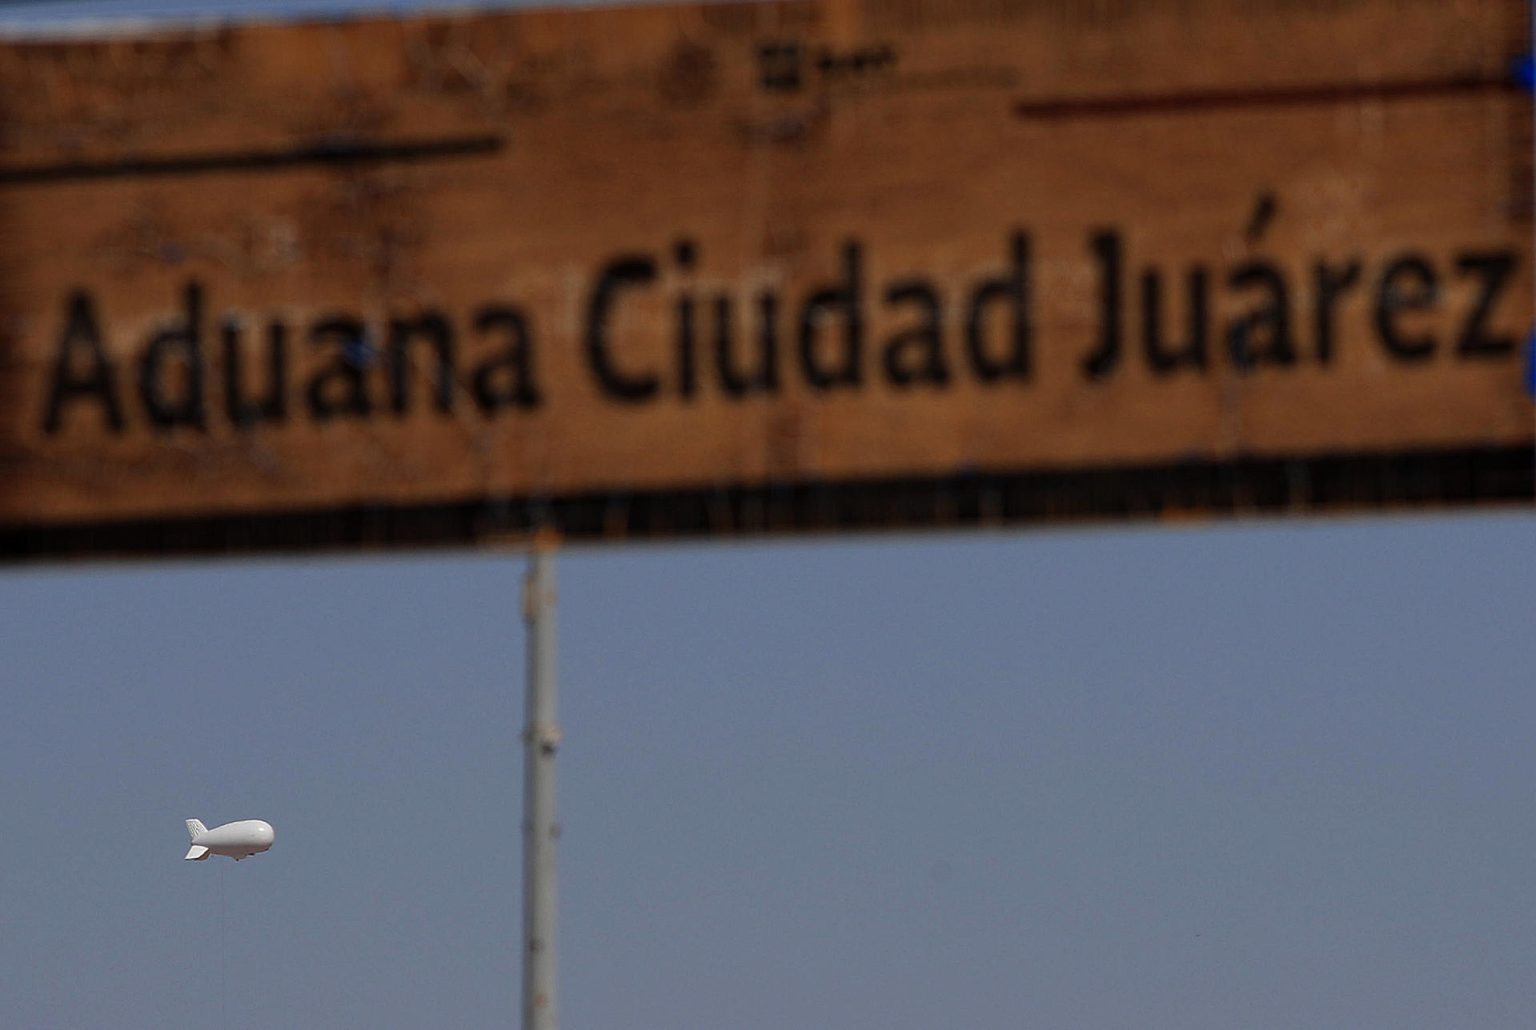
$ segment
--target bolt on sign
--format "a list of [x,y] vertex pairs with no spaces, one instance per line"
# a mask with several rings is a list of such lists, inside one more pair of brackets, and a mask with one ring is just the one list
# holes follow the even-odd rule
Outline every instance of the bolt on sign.
[[1533,412],[1524,362],[1531,307],[1531,101],[1509,74],[1529,40],[1524,0],[1340,0],[1330,4],[1175,0],[809,0],[216,26],[0,42],[0,553],[7,557],[473,542],[548,524],[574,537],[856,528],[1365,505],[1484,503],[1531,497]]

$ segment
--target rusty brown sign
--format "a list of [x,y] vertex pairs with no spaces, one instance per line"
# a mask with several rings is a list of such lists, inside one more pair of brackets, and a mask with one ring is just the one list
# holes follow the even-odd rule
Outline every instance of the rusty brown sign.
[[1531,306],[1531,102],[1508,74],[1529,36],[1520,0],[1341,0],[1337,3],[814,0],[810,2],[536,11],[285,25],[237,25],[0,44],[0,549],[8,556],[476,541],[548,523],[578,537],[756,531],[1374,504],[1488,502],[1530,497],[1533,412],[1523,369]]

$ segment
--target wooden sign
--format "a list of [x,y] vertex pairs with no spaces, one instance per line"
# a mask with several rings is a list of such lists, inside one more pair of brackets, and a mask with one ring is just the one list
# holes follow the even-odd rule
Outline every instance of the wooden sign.
[[754,531],[1372,504],[1489,502],[1530,496],[1533,413],[1523,363],[1531,310],[1531,104],[1508,70],[1529,39],[1522,0],[1344,0],[1334,3],[932,0],[811,0],[196,28],[139,36],[0,44],[0,551],[9,556],[481,541],[546,523],[577,537]]

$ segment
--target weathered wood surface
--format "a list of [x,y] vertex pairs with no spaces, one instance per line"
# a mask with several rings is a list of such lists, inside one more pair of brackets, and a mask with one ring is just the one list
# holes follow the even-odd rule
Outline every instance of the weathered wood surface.
[[1531,315],[1531,102],[1507,78],[1528,37],[1521,0],[1343,0],[1339,2],[816,0],[807,2],[551,11],[195,29],[145,37],[0,44],[0,529],[338,509],[377,509],[848,482],[1520,448],[1533,439],[1521,354]]

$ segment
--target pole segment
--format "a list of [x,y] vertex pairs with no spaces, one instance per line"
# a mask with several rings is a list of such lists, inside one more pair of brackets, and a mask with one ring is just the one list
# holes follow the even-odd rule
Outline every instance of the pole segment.
[[523,1030],[557,1030],[557,841],[555,756],[561,739],[557,719],[555,663],[555,594],[553,564],[554,540],[541,535],[531,549],[524,593],[524,617],[527,629],[527,671],[524,797],[522,1024]]

